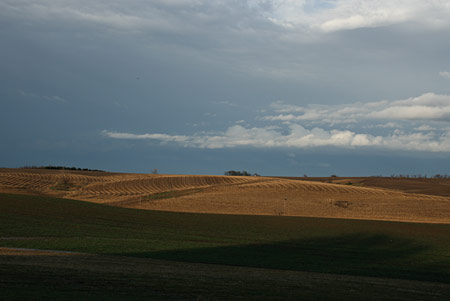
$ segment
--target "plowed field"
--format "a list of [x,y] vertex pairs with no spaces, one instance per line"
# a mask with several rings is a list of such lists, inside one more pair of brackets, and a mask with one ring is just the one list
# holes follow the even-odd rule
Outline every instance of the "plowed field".
[[273,215],[346,218],[441,223],[450,223],[450,197],[406,192],[391,189],[362,187],[350,185],[263,177],[202,176],[198,175],[162,175],[130,174],[21,169],[0,169],[0,192],[35,194],[47,195],[124,207],[158,210],[188,212],[234,214]]

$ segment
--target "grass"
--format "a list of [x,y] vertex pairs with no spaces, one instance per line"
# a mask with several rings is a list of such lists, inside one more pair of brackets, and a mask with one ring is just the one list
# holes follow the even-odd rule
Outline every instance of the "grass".
[[[216,298],[259,299],[263,298],[280,299],[338,299],[344,296],[348,299],[418,300],[425,299],[445,299],[450,291],[450,262],[450,225],[405,223],[374,221],[292,217],[197,214],[136,210],[50,197],[0,194],[0,247],[32,248],[36,249],[74,251],[97,254],[93,256],[0,256],[0,294],[3,299],[119,299],[193,299],[208,300]],[[354,275],[358,278],[308,274],[303,274],[295,271],[302,271]],[[380,278],[364,278],[364,276],[428,281],[426,282],[405,282]],[[197,263],[221,264],[216,266],[205,266]],[[255,270],[247,267],[264,268]]]
[[287,299],[306,300],[337,300],[341,299],[356,300],[445,300],[450,293],[450,286],[432,283],[413,282],[389,279],[354,277],[263,269],[183,263],[117,256],[40,256],[10,256],[4,259],[0,255],[0,293],[3,300],[34,300],[38,299],[53,300],[147,300],[164,299],[177,300],[188,299],[192,300],[251,299],[257,300],[266,299],[283,300]]
[[294,217],[194,214],[139,210],[113,207],[71,200],[44,197],[0,194],[0,246],[85,252],[90,253],[233,265],[367,276],[390,277],[445,282],[450,283],[450,225],[402,223],[392,222]]

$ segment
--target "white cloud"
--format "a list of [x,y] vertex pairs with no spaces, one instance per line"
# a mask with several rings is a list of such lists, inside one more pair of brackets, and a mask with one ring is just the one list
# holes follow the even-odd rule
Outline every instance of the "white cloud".
[[400,124],[393,122],[388,122],[386,123],[378,124],[373,127],[382,128],[400,128],[401,126]]
[[[432,27],[448,25],[448,18],[450,14],[450,5],[448,1],[442,0],[427,1],[417,0],[400,0],[396,1],[382,0],[375,1],[367,0],[346,0],[324,1],[312,1],[302,0],[295,1],[273,0],[271,10],[263,10],[263,14],[274,23],[290,28],[297,26],[307,26],[311,28],[316,28],[326,32],[372,27],[377,27],[408,22],[414,22],[427,25]],[[256,7],[255,3],[266,4],[266,0],[253,0],[251,6]],[[265,8],[267,5],[259,6]]]
[[416,128],[414,128],[414,130],[419,131],[432,131],[437,129],[433,127],[432,127],[429,125],[424,124]]
[[439,71],[439,74],[441,77],[448,78],[450,79],[450,72],[445,71],[441,71],[440,73]]
[[46,95],[40,95],[33,93],[28,92],[21,90],[19,90],[19,93],[22,97],[31,98],[49,101],[62,103],[66,103],[68,102],[67,99],[57,95],[50,96]]
[[167,142],[185,142],[189,140],[188,136],[177,135],[155,134],[132,134],[128,133],[110,132],[105,130],[101,132],[101,133],[106,136],[111,138],[122,139],[138,140],[149,139],[153,139],[162,141]]
[[401,131],[396,131],[392,134],[387,136],[375,136],[363,133],[357,133],[347,130],[326,130],[319,128],[308,129],[296,124],[291,124],[287,133],[283,133],[279,130],[271,128],[247,128],[237,125],[230,127],[224,132],[216,135],[200,134],[189,136],[183,136],[160,134],[135,134],[104,131],[101,133],[106,137],[118,139],[146,139],[159,140],[163,142],[176,142],[186,147],[214,149],[241,147],[272,148],[300,148],[323,147],[355,148],[362,147],[371,147],[395,150],[405,150],[439,152],[450,152],[450,133],[437,136],[431,133],[426,134],[422,133],[414,133],[406,134]]
[[422,105],[416,105],[412,106],[392,106],[380,111],[375,112],[368,114],[368,117],[374,118],[396,120],[445,120],[450,121],[450,106],[442,107],[434,107]]
[[271,121],[307,121],[326,124],[355,123],[362,121],[372,120],[377,122],[385,120],[388,122],[411,120],[419,120],[442,121],[450,122],[450,95],[440,95],[432,93],[427,93],[420,96],[402,100],[390,101],[385,100],[376,102],[366,103],[355,103],[340,105],[321,105],[295,106],[276,102],[272,104],[272,110],[280,114],[264,116],[262,120]]
[[[132,0],[122,3],[119,1],[93,1],[81,0],[77,1],[27,0],[7,1],[0,3],[0,10],[6,13],[10,17],[24,18],[30,21],[53,21],[58,20],[68,24],[72,22],[76,22],[83,26],[92,24],[102,26],[113,31],[138,32],[143,32],[147,33],[154,32],[177,33],[184,33],[192,31],[197,31],[202,27],[196,27],[197,23],[202,23],[200,19],[195,18],[197,22],[187,22],[176,13],[182,10],[189,10],[202,4],[202,1],[179,1],[175,0],[167,1],[152,1],[144,2],[137,0]],[[97,26],[95,30],[99,29]]]
[[212,103],[217,104],[218,104],[231,107],[239,107],[241,106],[233,102],[227,101],[216,101]]
[[[450,5],[448,1],[444,0],[425,1],[421,0],[399,0],[395,1],[383,0],[335,0],[331,1],[323,0],[249,0],[240,2],[212,0],[164,0],[148,1],[130,0],[124,5],[118,1],[89,1],[85,0],[73,1],[31,0],[16,0],[0,2],[0,8],[10,15],[26,15],[36,17],[43,20],[53,18],[70,19],[101,24],[119,29],[155,29],[171,32],[204,31],[204,25],[215,25],[217,21],[222,22],[231,16],[240,18],[239,27],[241,32],[252,32],[252,25],[245,29],[244,24],[251,25],[243,21],[251,19],[256,20],[260,16],[273,23],[291,30],[323,31],[328,32],[369,27],[376,27],[407,22],[415,22],[432,26],[439,26],[448,25],[450,14]],[[229,21],[231,26],[235,19]]]

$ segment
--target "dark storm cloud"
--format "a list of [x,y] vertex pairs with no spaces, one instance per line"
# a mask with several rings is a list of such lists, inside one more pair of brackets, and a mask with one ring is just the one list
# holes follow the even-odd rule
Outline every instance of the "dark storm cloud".
[[[136,147],[134,140],[119,141],[98,133],[119,133],[132,135],[159,134],[162,140],[182,144],[201,145],[200,138],[212,145],[212,136],[222,145],[239,145],[230,134],[247,135],[253,142],[246,145],[265,145],[259,141],[273,134],[275,143],[284,145],[285,136],[293,133],[292,126],[301,126],[306,134],[313,130],[315,125],[293,121],[301,114],[292,114],[291,124],[280,124],[283,120],[267,120],[283,113],[273,110],[272,104],[279,100],[288,105],[305,108],[310,114],[315,105],[325,105],[330,115],[336,114],[336,106],[372,102],[404,100],[430,94],[448,98],[448,75],[450,56],[449,24],[450,6],[446,1],[366,1],[358,0],[320,1],[240,1],[158,0],[102,1],[0,0],[0,37],[2,41],[1,70],[1,136],[9,145],[2,148],[5,155],[21,150],[41,149],[46,145],[64,151],[77,149],[92,153],[108,149],[124,149],[130,155]],[[401,122],[401,128],[395,127],[398,117],[392,111],[383,111],[385,124],[393,126],[391,133],[379,133],[380,127],[361,118],[350,128],[328,124],[317,124],[326,141],[336,138],[332,131],[347,132],[347,144],[377,144],[380,134],[386,142],[400,129],[404,133],[396,136],[414,138],[417,143],[411,150],[424,150],[421,144],[438,141],[433,150],[444,149],[442,139],[448,132],[444,126],[430,122]],[[163,147],[144,139],[153,152],[164,152]],[[445,118],[430,111],[441,122]]]

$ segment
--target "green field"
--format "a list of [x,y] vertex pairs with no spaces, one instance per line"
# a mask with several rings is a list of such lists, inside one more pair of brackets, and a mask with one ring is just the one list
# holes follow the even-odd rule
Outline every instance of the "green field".
[[[447,289],[450,282],[450,225],[405,223],[393,222],[293,217],[195,214],[149,211],[120,208],[71,200],[44,197],[0,194],[0,247],[29,248],[37,249],[71,251],[96,254],[132,257],[139,261],[147,258],[182,262],[203,263],[337,274],[424,281],[442,283]],[[0,274],[26,281],[30,277],[28,286],[38,285],[40,293],[45,291],[46,283],[30,281],[43,273],[50,279],[59,279],[67,274],[62,268],[54,269],[41,265],[8,264],[1,262]],[[18,284],[2,282],[1,288],[12,294],[19,292],[22,287]],[[95,276],[94,271],[86,276],[79,271],[75,274],[84,279]]]

